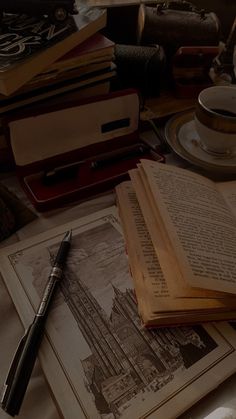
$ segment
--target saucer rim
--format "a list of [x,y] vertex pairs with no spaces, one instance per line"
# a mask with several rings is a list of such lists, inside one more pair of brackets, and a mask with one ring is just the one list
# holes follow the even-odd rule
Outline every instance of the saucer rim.
[[190,163],[209,171],[213,172],[224,173],[236,173],[236,165],[219,165],[216,163],[212,163],[204,161],[190,153],[184,148],[180,142],[179,137],[179,132],[181,127],[189,122],[194,120],[194,112],[192,109],[191,111],[183,112],[172,116],[167,122],[165,128],[165,136],[167,143],[170,147],[177,155]]

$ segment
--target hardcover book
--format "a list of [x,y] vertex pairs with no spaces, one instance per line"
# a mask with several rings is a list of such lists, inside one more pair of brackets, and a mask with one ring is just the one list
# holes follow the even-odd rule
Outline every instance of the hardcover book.
[[[59,81],[67,79],[67,80],[80,75],[87,71],[87,69],[91,68],[91,73],[96,65],[100,66],[105,63],[107,67],[111,65],[114,53],[114,43],[100,33],[97,33],[82,43],[78,45],[65,55],[38,74],[15,93],[17,94],[25,92],[32,91],[37,88],[45,86],[49,84],[56,83]],[[4,99],[3,95],[0,95],[0,99]]]
[[114,53],[115,43],[100,33],[96,33],[88,39],[82,43],[83,44],[78,45],[58,60],[50,65],[45,71],[46,73],[49,71],[58,71],[64,69],[70,69],[93,62],[101,61],[103,57],[114,58]]
[[84,7],[79,10],[78,16],[68,18],[65,23],[52,23],[46,18],[40,18],[29,17],[25,15],[7,15],[3,18],[0,37],[0,93],[7,95],[11,94],[18,89],[37,74],[41,73],[44,69],[57,60],[69,51],[84,41],[104,27],[106,23],[106,11],[102,9],[87,9]]
[[[1,271],[6,285],[25,327],[31,323],[47,280],[51,264],[65,231],[72,230],[72,242],[63,279],[50,311],[43,340],[40,349],[39,356],[44,373],[49,384],[61,416],[66,419],[108,419],[115,418],[126,419],[157,418],[174,419],[230,375],[234,373],[236,364],[235,341],[235,330],[228,324],[222,324],[220,330],[213,324],[200,325],[191,327],[166,328],[151,330],[144,328],[140,320],[118,215],[116,207],[110,207],[96,212],[5,248],[1,252],[0,263]],[[76,214],[86,211],[78,206]],[[0,376],[0,384],[4,383],[4,377]]]
[[112,61],[114,49],[114,43],[100,33],[96,33],[83,43],[78,45],[67,54],[48,67],[41,73],[35,76],[15,92],[7,96],[0,93],[0,115],[11,110],[20,108],[28,104],[38,102],[45,98],[58,97],[58,93],[71,92],[79,89],[81,80],[83,86],[91,84],[91,78],[93,78],[92,82],[94,82],[96,76],[101,76],[104,72],[104,78],[109,78],[109,71],[112,78],[115,74],[114,69],[114,65],[112,65]]
[[69,76],[61,78],[59,77],[51,83],[44,83],[37,88],[27,91],[17,92],[13,95],[8,96],[4,98],[0,97],[0,114],[4,114],[14,110],[21,109],[29,104],[33,104],[41,106],[41,101],[53,98],[60,100],[60,96],[69,93],[73,94],[83,88],[88,86],[90,87],[96,83],[105,81],[109,81],[116,76],[116,66],[108,62],[104,63],[100,63],[92,66],[84,67],[74,72],[74,78],[72,73],[69,78]]
[[236,285],[235,244],[236,226],[235,181],[219,183],[187,170],[146,160],[142,160],[138,168],[130,171],[131,181],[119,185],[116,190],[121,219],[124,231],[131,270],[133,276],[140,314],[146,326],[176,325],[216,320],[235,319]]

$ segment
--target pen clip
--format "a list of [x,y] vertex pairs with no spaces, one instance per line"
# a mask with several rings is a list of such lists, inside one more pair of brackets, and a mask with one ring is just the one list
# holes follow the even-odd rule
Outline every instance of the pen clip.
[[15,374],[18,363],[23,350],[26,339],[29,332],[29,327],[25,332],[25,333],[21,339],[16,350],[12,361],[4,384],[0,403],[3,409],[8,403],[8,398],[11,387]]

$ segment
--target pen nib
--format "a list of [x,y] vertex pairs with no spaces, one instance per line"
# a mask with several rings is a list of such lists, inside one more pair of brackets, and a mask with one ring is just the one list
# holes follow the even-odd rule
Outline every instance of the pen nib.
[[64,238],[63,239],[64,243],[65,241],[70,242],[72,238],[72,230],[69,230],[66,234]]

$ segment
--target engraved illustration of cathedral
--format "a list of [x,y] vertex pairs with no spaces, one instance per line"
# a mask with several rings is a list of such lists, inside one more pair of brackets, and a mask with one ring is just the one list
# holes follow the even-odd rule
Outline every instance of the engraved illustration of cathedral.
[[[145,329],[140,322],[135,295],[130,278],[129,270],[122,235],[107,221],[102,225],[73,236],[73,247],[70,252],[64,279],[60,285],[63,299],[61,293],[55,303],[55,307],[65,301],[71,312],[90,350],[85,358],[81,359],[81,363],[84,373],[84,384],[95,404],[97,410],[103,419],[118,419],[133,404],[136,398],[144,400],[158,391],[173,380],[179,372],[185,371],[217,347],[217,344],[202,326],[149,329]],[[35,287],[41,295],[45,280],[45,268],[48,264],[45,254],[38,253],[28,257],[26,266],[31,266]],[[57,244],[47,249],[51,262],[53,260]]]
[[188,327],[147,330],[141,326],[138,314],[134,291],[129,288],[124,292],[113,286],[114,295],[111,312],[109,317],[105,312],[83,282],[79,280],[75,273],[68,271],[67,278],[63,283],[62,290],[67,303],[90,349],[92,354],[85,359],[81,361],[87,381],[86,385],[93,397],[97,410],[103,417],[116,418],[120,417],[123,411],[129,407],[129,401],[141,392],[155,392],[172,380],[177,371],[186,369],[213,349],[216,345],[206,332],[204,336],[202,326],[192,328]]

